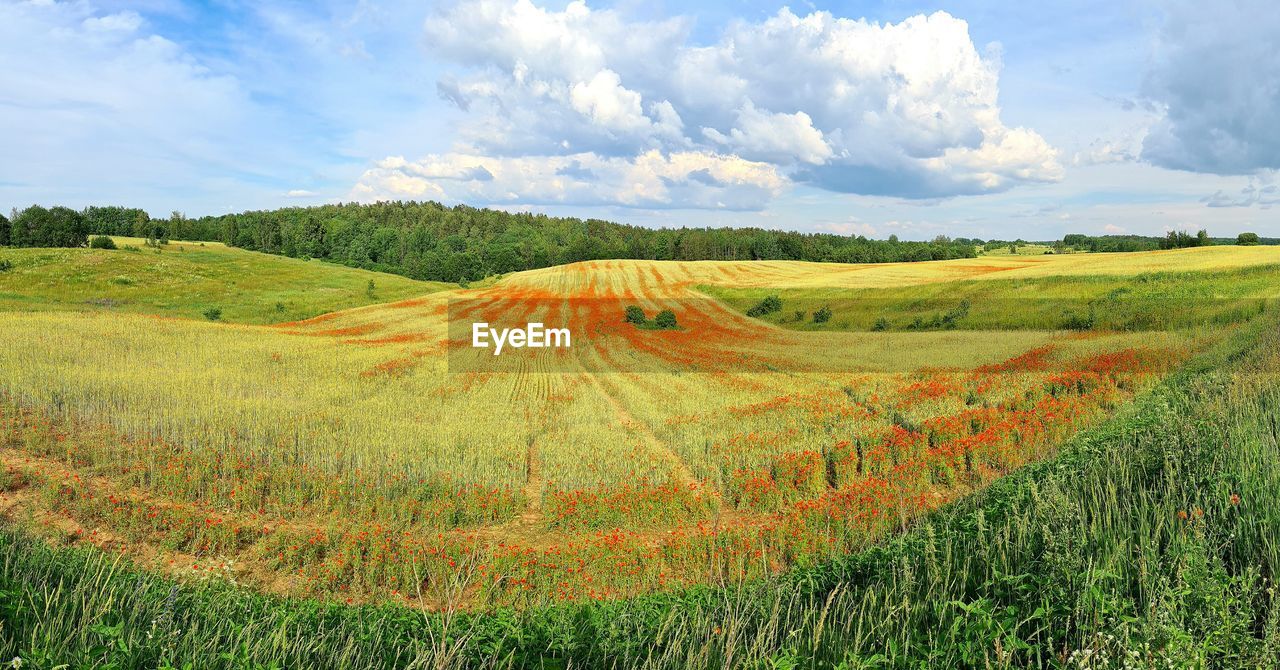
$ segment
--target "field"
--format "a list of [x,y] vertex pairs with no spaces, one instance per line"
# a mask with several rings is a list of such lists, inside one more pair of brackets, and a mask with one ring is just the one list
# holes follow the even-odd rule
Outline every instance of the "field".
[[[1149,398],[1185,392],[1184,365],[1236,346],[1261,371],[1271,363],[1272,302],[1280,288],[1280,254],[1262,247],[1096,255],[994,256],[955,261],[858,266],[789,262],[595,261],[517,273],[476,289],[449,288],[328,265],[238,252],[187,247],[185,251],[26,252],[0,280],[0,427],[4,468],[0,509],[20,534],[5,538],[7,565],[50,570],[18,559],[31,535],[71,549],[47,565],[95,572],[103,590],[115,577],[91,556],[121,555],[146,573],[184,584],[229,582],[269,595],[320,599],[337,607],[421,610],[475,622],[489,612],[580,612],[664,602],[691,593],[748,593],[759,584],[808,583],[808,591],[706,605],[678,636],[685,654],[652,663],[733,665],[724,655],[756,633],[773,645],[747,654],[833,659],[835,637],[873,668],[870,649],[892,629],[906,659],[926,622],[885,604],[895,598],[970,590],[994,580],[1016,593],[1018,556],[982,553],[1017,547],[1056,514],[1081,536],[1061,537],[1064,561],[1079,557],[1067,546],[1112,523],[1123,506],[1070,513],[1068,507],[1117,496],[1107,475],[1141,469],[1118,452],[1072,461],[1060,451],[1082,433],[1129,440],[1115,423],[1167,411]],[[470,323],[563,325],[575,334],[571,349],[510,351],[499,357],[469,347]],[[1203,514],[1235,514],[1230,495],[1262,490],[1275,469],[1252,472],[1212,461],[1236,479],[1210,482],[1177,501],[1190,530]],[[1213,408],[1236,434],[1256,429],[1275,395],[1254,374],[1223,378],[1232,390]],[[878,551],[903,552],[889,562],[925,560],[919,585],[898,573],[877,592],[853,590],[847,571]],[[623,320],[628,305],[676,313],[677,330],[643,330]],[[963,510],[1003,494],[1023,501],[973,531]],[[166,286],[178,270],[157,261],[188,263],[205,278],[188,294]],[[804,599],[819,591],[843,623],[826,632]],[[1012,644],[1023,624],[986,610],[997,643]],[[218,282],[254,283],[240,262],[263,265],[264,288],[221,294]],[[1267,546],[1256,524],[1232,537],[1242,555]],[[85,289],[42,288],[32,276],[84,277]],[[446,645],[420,650],[446,666],[473,638]],[[783,308],[758,320],[743,313],[769,294],[781,297]],[[1142,531],[1180,537],[1176,519],[1142,518]],[[1027,648],[1000,650],[993,665],[1029,665]],[[947,524],[966,554],[927,538]],[[120,300],[120,308],[79,308],[84,294]],[[1051,464],[1074,463],[1088,476],[1055,480]],[[213,323],[199,315],[216,301],[230,323]],[[1051,569],[1055,577],[1096,568],[1064,563]],[[1127,503],[1156,515],[1172,501]],[[273,319],[275,302],[306,319]],[[815,325],[809,315],[825,305],[833,318]],[[1092,481],[1086,502],[1063,502]],[[138,277],[136,285],[112,287],[114,276]],[[1198,437],[1207,427],[1167,425]],[[965,315],[936,322],[964,301]],[[783,641],[788,626],[810,637]],[[724,636],[696,648],[697,635]]]
[[316,261],[306,261],[236,250],[215,242],[174,242],[152,247],[139,238],[114,237],[119,250],[77,249],[0,249],[0,260],[8,260],[14,267],[0,275],[0,311],[92,310],[202,319],[207,309],[219,309],[223,321],[262,324],[307,318],[340,309],[420,295],[448,287],[444,284],[414,281],[401,276],[372,272]]

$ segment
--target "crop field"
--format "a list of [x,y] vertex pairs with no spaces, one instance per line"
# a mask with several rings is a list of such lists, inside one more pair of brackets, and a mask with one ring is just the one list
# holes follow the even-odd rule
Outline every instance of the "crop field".
[[[36,297],[5,302],[0,340],[0,451],[4,466],[0,508],[13,523],[59,542],[94,545],[180,579],[224,577],[266,592],[352,603],[399,602],[436,611],[620,599],[703,584],[743,583],[867,548],[911,526],[915,520],[1055,452],[1067,437],[1112,415],[1180,364],[1262,313],[1280,288],[1280,259],[1271,249],[1204,249],[1124,255],[1012,256],[876,267],[787,263],[596,261],[518,273],[482,288],[452,289],[333,267],[335,285],[376,276],[375,304],[267,325],[209,323],[170,305],[138,302],[131,310],[25,309]],[[1073,330],[978,307],[984,300],[1012,311],[1029,287],[1072,305],[1154,282],[1163,296],[1182,296],[1188,306],[1177,319]],[[575,339],[568,349],[491,351],[468,346],[471,322],[567,326]],[[741,314],[745,305],[773,292],[786,304],[829,299],[851,324],[822,332],[799,332]],[[907,314],[966,297],[975,307],[960,328],[873,331],[856,295],[876,292],[876,313]],[[95,263],[134,263],[138,255],[122,250],[65,258],[19,259],[74,274]],[[639,329],[622,318],[627,305],[675,312],[678,329]],[[225,310],[245,322],[266,322],[274,295],[243,294]],[[0,293],[19,294],[26,279],[0,276]],[[197,249],[158,255],[203,261]],[[306,269],[317,263],[270,259]]]

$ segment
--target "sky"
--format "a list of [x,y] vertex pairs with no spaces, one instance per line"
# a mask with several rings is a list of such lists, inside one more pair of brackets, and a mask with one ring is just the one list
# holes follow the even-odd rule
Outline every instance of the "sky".
[[115,204],[141,207],[158,217],[177,209],[190,216],[347,201],[426,200],[613,220],[647,226],[744,226],[909,239],[952,237],[1055,239],[1066,233],[1151,234],[1204,228],[1217,237],[1247,230],[1280,237],[1280,11],[1265,1],[1181,2],[1065,0],[1061,2],[710,2],[483,0],[457,2],[92,0],[0,2],[0,206]]

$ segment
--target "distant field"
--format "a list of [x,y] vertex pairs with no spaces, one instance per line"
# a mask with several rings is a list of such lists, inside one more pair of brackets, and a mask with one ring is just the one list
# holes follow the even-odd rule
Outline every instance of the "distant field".
[[1217,271],[1280,263],[1280,247],[1252,247],[1216,246],[1150,252],[1046,255],[1028,256],[1001,255],[948,261],[859,265],[812,263],[793,261],[745,261],[739,262],[699,261],[670,264],[688,285],[704,284],[741,288],[843,288],[852,289],[881,288],[961,280],[1029,279],[1041,277],[1106,275],[1130,278],[1145,273],[1167,273]]
[[316,261],[307,261],[234,249],[218,243],[171,242],[159,250],[145,246],[142,239],[116,237],[117,250],[71,249],[0,249],[0,259],[11,262],[14,268],[0,274],[0,310],[87,310],[135,313],[201,319],[210,308],[221,309],[221,320],[239,323],[269,323],[303,319],[340,309],[431,293],[447,286]]
[[[721,285],[702,285],[700,289],[745,313],[772,295],[782,301],[777,310],[760,316],[764,321],[791,329],[843,331],[970,330],[1106,330],[1145,331],[1231,324],[1261,313],[1280,295],[1280,265],[1269,264],[1222,270],[1149,272],[1136,275],[1100,274],[1070,274],[1012,279],[974,279],[879,288],[812,287],[800,288],[739,288]],[[816,323],[814,313],[824,308],[830,310],[830,319]],[[1076,270],[1069,264],[1058,263],[1057,269]]]

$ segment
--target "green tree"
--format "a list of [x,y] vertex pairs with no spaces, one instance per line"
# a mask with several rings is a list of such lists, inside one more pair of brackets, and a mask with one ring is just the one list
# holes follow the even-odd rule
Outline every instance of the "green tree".
[[112,238],[104,235],[92,237],[89,243],[89,247],[95,249],[102,249],[113,250],[117,248]]
[[1260,244],[1260,240],[1257,233],[1249,232],[1242,232],[1237,237],[1237,245],[1246,246],[1252,246]]
[[10,235],[11,225],[9,219],[1,214],[0,216],[0,246],[8,246],[10,243]]
[[813,322],[816,324],[826,323],[832,318],[832,311],[828,306],[824,306],[813,312]]
[[632,305],[625,308],[625,321],[629,323],[640,325],[644,324],[646,321],[646,317],[643,310],[638,306]]
[[676,316],[670,309],[661,311],[655,316],[654,325],[660,329],[674,329],[678,327]]

